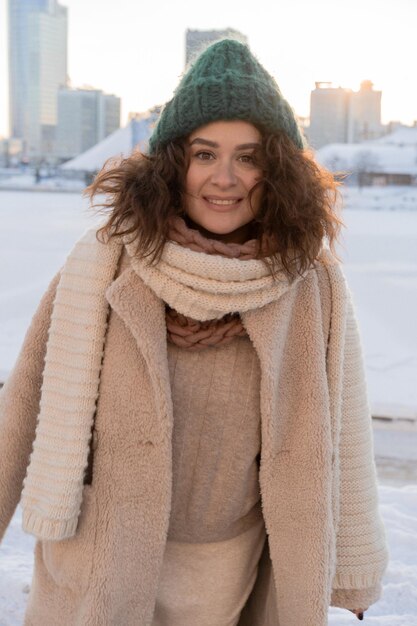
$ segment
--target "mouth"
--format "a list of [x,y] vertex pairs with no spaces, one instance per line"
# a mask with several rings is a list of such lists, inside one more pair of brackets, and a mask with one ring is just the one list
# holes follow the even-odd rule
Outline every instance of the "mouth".
[[210,204],[215,206],[222,207],[231,207],[237,205],[240,201],[241,203],[242,198],[238,197],[221,198],[211,197],[204,197],[204,200]]

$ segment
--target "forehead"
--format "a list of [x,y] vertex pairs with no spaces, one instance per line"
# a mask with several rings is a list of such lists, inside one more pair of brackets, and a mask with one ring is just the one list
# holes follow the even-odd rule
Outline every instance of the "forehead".
[[199,138],[208,140],[219,144],[219,145],[232,143],[260,143],[261,139],[261,133],[254,125],[249,122],[238,120],[230,121],[218,121],[207,124],[196,129],[189,135],[189,143]]

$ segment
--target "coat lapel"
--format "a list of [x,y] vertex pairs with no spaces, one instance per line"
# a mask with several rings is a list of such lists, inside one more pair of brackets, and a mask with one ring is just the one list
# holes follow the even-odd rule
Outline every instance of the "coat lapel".
[[106,296],[110,305],[123,321],[132,334],[146,362],[154,393],[155,401],[159,410],[156,417],[159,421],[163,432],[170,437],[173,422],[172,405],[167,353],[165,310],[164,304],[142,280],[132,268],[127,268],[111,285],[106,292]]
[[286,340],[295,294],[294,290],[288,290],[280,299],[258,309],[241,314],[242,321],[254,346],[259,358],[261,369],[261,397],[262,433],[262,454],[264,459],[275,455],[286,444],[286,440],[290,426],[289,416],[281,411],[281,406],[278,400],[278,385],[285,356]]
[[290,626],[305,624],[324,625],[327,621],[330,564],[334,559],[335,538],[332,523],[332,457],[331,424],[326,368],[326,343],[323,336],[322,314],[317,275],[311,272],[306,278],[276,301],[266,306],[242,315],[243,322],[259,356],[261,372],[262,451],[260,473],[260,482],[264,513],[274,574],[280,623]]

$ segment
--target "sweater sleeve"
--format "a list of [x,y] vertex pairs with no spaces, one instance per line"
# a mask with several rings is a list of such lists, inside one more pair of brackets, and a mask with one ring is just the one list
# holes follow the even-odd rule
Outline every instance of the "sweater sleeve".
[[40,303],[27,332],[19,355],[14,368],[0,392],[0,541],[3,536],[18,504],[35,434],[39,406],[46,346],[53,303],[59,278],[58,273],[50,284]]
[[377,477],[374,456],[371,413],[368,399],[360,333],[350,290],[347,287],[347,318],[344,351],[342,394],[342,415],[339,447],[340,469],[340,514],[337,535],[337,570],[334,578],[331,605],[349,609],[367,608],[379,599],[381,592],[381,581],[387,565],[388,555],[383,524],[378,508]]

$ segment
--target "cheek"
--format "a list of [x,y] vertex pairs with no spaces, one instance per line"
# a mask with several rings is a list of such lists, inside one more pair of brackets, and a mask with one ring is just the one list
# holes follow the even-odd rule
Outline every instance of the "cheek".
[[[243,183],[248,191],[252,189],[253,187],[262,180],[263,176],[262,172],[259,171],[259,170],[255,170],[250,172],[246,172],[244,176],[241,177]],[[260,185],[258,184],[258,188],[260,188]]]
[[198,171],[191,165],[190,165],[187,172],[185,179],[185,188],[186,192],[190,192],[195,191],[199,188],[201,176],[198,175]]
[[[251,201],[252,209],[257,212],[259,211],[261,203],[261,201],[264,189],[264,185],[262,184],[256,187],[253,192],[251,196]],[[256,184],[256,182],[260,179],[256,178],[251,187],[251,190]]]

